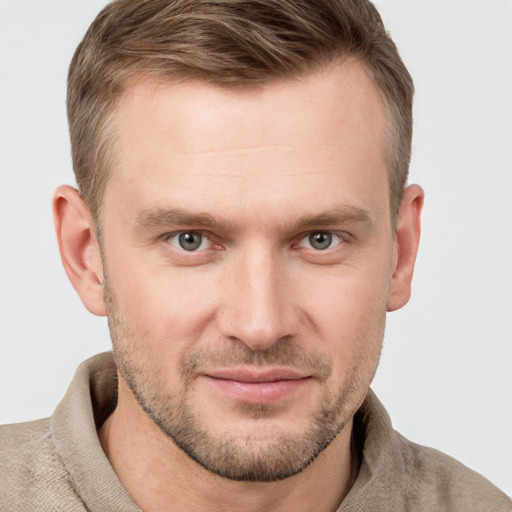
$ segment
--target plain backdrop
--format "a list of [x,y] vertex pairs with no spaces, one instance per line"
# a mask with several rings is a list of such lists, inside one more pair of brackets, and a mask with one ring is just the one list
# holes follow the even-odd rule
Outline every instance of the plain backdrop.
[[[395,427],[412,440],[444,450],[484,475],[512,495],[512,24],[511,0],[380,0],[375,2],[416,82],[415,133],[410,182],[419,182],[426,191],[422,238],[411,303],[402,310],[389,315],[382,360],[373,387],[391,414]],[[73,183],[65,113],[65,85],[68,62],[86,29],[105,1],[93,0],[0,0],[0,422],[24,421],[50,415],[64,393],[77,365],[89,356],[109,348],[110,343],[105,319],[94,317],[85,310],[62,270],[54,236],[50,205],[53,191],[61,182]]]

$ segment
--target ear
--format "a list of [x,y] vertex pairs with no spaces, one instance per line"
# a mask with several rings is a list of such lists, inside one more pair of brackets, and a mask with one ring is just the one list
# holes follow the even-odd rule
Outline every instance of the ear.
[[92,313],[99,316],[106,316],[106,310],[103,295],[103,272],[100,249],[96,236],[93,219],[79,192],[75,188],[65,185],[58,188],[54,194],[53,203],[54,221],[62,262],[67,275],[86,308]]
[[411,293],[411,284],[420,237],[421,227],[420,217],[424,199],[424,191],[417,185],[411,185],[405,189],[402,199],[399,214],[395,241],[393,261],[393,272],[390,287],[390,293],[387,307],[388,311],[393,311],[402,307],[409,301]]

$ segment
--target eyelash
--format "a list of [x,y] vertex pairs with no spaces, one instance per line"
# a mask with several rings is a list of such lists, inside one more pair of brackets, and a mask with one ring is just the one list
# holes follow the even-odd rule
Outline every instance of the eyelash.
[[[331,231],[320,231],[313,231],[303,236],[302,237],[299,242],[295,245],[300,247],[304,241],[308,241],[311,246],[312,244],[311,237],[318,235],[327,236],[331,238],[331,242],[335,245],[331,245],[329,242],[329,246],[322,249],[311,247],[304,247],[313,252],[323,253],[322,252],[328,251],[342,244],[346,241],[341,234]],[[339,239],[336,244],[334,238]]]
[[187,250],[172,243],[173,238],[177,240],[179,245],[179,236],[188,234],[193,235],[200,235],[204,239],[201,242],[201,246],[204,242],[205,239],[210,242],[210,245],[214,244],[212,237],[209,233],[204,232],[195,230],[185,230],[181,231],[167,234],[164,237],[164,241],[176,248],[178,251],[186,253],[195,254],[201,253],[210,248],[198,250],[187,251]]
[[[166,234],[163,238],[165,242],[171,245],[181,252],[191,254],[201,254],[208,250],[214,250],[221,247],[221,245],[215,243],[211,234],[206,232],[195,230],[185,230]],[[313,235],[321,234],[330,236],[339,240],[333,247],[329,246],[324,249],[316,249],[313,247],[302,247],[307,251],[313,252],[317,254],[327,253],[339,246],[345,244],[348,240],[348,234],[334,231],[325,230],[319,230],[315,231],[310,231],[295,238],[296,242],[291,246],[294,248],[301,248],[301,243]],[[188,251],[182,247],[179,246],[179,237],[186,234],[195,235],[199,235],[203,237],[198,248]],[[204,239],[208,240],[210,244],[209,247],[197,250],[204,243]],[[177,239],[177,244],[173,244],[170,240]]]

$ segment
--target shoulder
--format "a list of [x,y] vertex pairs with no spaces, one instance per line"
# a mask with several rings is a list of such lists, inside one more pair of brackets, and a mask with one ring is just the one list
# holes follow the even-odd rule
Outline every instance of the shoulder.
[[0,511],[31,510],[51,511],[56,510],[83,511],[85,509],[75,493],[71,479],[56,450],[52,439],[51,428],[51,420],[49,418],[25,423],[0,426],[0,480],[4,490],[0,495]]
[[512,502],[510,498],[482,476],[451,457],[436,450],[413,443],[394,430],[389,415],[374,393],[370,391],[354,419],[354,431],[362,442],[361,454],[362,458],[358,477],[342,508],[345,512],[367,510],[387,512],[413,511],[418,512],[512,512]]
[[415,503],[429,501],[432,510],[456,512],[476,511],[481,512],[512,512],[512,500],[480,474],[470,469],[455,459],[437,450],[416,444],[408,440],[400,434],[396,433],[402,455],[406,479],[406,494],[411,505]]

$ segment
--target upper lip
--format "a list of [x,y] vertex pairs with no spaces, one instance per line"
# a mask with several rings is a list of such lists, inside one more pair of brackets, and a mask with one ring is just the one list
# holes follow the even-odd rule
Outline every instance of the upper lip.
[[212,371],[208,371],[203,374],[209,377],[219,379],[230,380],[249,383],[259,383],[272,382],[286,380],[297,380],[310,377],[311,375],[296,369],[290,368],[278,368],[261,370],[257,369],[232,368],[228,369],[221,369]]

